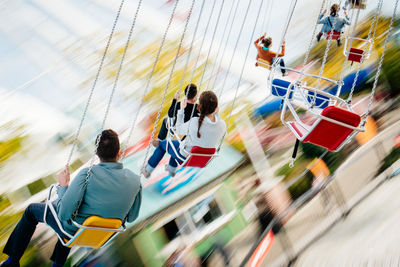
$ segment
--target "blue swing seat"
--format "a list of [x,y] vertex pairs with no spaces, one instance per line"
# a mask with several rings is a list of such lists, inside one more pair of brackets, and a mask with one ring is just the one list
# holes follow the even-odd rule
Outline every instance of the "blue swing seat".
[[310,103],[312,103],[314,98],[315,98],[315,103],[314,101],[315,106],[321,109],[328,107],[330,99],[329,97],[320,94],[316,94],[316,96],[315,97],[315,92],[311,91],[309,91],[307,95],[307,101]]
[[[272,95],[282,98],[285,98],[286,96],[287,91],[291,84],[290,82],[285,80],[279,79],[273,79],[271,88],[272,92]],[[292,99],[293,95],[293,89],[291,89],[291,91],[289,94],[289,99]]]

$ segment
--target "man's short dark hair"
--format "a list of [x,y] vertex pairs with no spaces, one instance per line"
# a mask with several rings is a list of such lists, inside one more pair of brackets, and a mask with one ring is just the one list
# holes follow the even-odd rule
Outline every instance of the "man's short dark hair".
[[185,91],[185,95],[186,95],[188,100],[192,100],[197,94],[197,86],[194,84],[190,84],[186,86]]
[[96,142],[99,142],[98,147],[96,153],[99,157],[102,160],[106,161],[110,161],[115,160],[119,152],[120,148],[120,144],[119,140],[118,135],[117,133],[110,129],[106,130],[102,130],[104,131],[96,137]]

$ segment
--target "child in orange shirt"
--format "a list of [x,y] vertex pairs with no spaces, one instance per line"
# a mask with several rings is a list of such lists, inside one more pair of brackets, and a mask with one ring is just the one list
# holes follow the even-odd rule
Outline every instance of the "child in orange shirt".
[[[255,40],[254,44],[258,50],[257,59],[261,59],[267,61],[271,66],[279,57],[283,57],[285,54],[285,41],[283,41],[282,46],[281,52],[279,54],[276,52],[271,51],[270,49],[272,45],[272,39],[271,37],[265,38],[265,34],[256,40]],[[280,63],[282,75],[285,76],[287,75],[283,58],[280,58],[279,65]],[[258,66],[257,62],[255,66]],[[261,45],[260,43],[261,40]]]

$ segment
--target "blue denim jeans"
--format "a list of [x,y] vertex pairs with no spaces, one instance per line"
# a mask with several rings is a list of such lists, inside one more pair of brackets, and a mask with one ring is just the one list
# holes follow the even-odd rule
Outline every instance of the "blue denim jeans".
[[[158,146],[155,150],[152,156],[149,158],[148,163],[146,167],[146,171],[150,173],[155,169],[164,156],[167,151],[167,140],[162,140]],[[182,161],[177,157],[186,158],[180,154],[179,149],[179,143],[177,140],[173,140],[172,143],[174,145],[176,152],[177,150],[178,157],[175,153],[171,146],[171,144],[168,144],[168,152],[171,156],[169,162],[169,167],[172,172],[176,169],[177,165],[182,163]]]
[[[14,260],[19,261],[27,247],[33,235],[37,225],[39,222],[43,223],[43,219],[45,207],[45,203],[33,203],[28,206],[25,211],[22,217],[10,236],[4,248],[3,253],[6,254]],[[49,258],[58,265],[63,265],[67,258],[71,248],[63,246],[59,239],[56,244],[52,256]],[[47,224],[57,233],[62,237],[66,237],[59,228],[50,210],[48,210],[46,217]]]

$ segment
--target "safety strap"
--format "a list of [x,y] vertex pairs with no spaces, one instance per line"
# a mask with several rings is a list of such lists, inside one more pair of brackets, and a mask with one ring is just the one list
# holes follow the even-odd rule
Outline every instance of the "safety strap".
[[332,31],[334,30],[333,27],[333,26],[330,20],[330,17],[328,17],[328,22],[330,26]]

